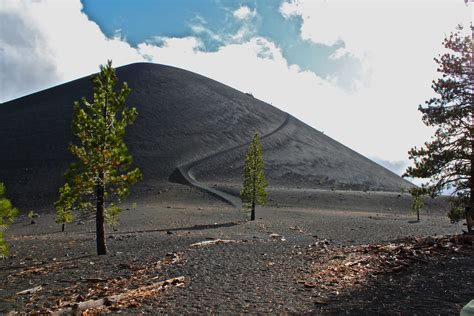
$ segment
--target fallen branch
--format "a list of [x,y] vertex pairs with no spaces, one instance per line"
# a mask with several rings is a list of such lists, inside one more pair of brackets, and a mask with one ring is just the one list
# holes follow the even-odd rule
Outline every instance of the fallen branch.
[[94,310],[99,309],[105,306],[109,307],[118,304],[124,304],[129,301],[146,298],[155,295],[157,292],[162,291],[172,286],[181,286],[185,280],[185,276],[173,278],[160,282],[140,287],[136,289],[129,290],[123,293],[110,296],[98,299],[75,303],[67,302],[62,304],[62,308],[51,313],[55,316],[81,313],[86,310]]
[[41,290],[42,288],[42,286],[41,285],[28,289],[24,290],[17,293],[15,294],[20,295],[33,294]]
[[223,243],[223,244],[236,242],[238,241],[233,240],[229,240],[217,239],[215,240],[209,240],[196,243],[190,245],[190,247],[201,247],[218,244]]

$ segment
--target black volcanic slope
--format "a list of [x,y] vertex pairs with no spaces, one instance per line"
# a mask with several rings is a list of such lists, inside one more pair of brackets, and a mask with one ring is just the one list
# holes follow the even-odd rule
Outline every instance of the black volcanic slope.
[[[191,72],[167,66],[144,63],[137,63],[118,68],[117,73],[120,80],[127,82],[132,89],[127,105],[136,107],[139,113],[136,123],[128,129],[127,142],[135,163],[143,171],[144,179],[135,190],[135,194],[146,194],[169,180],[197,185],[201,182],[205,190],[210,183],[240,183],[246,145],[256,131],[263,137],[264,155],[268,180],[272,186],[318,188],[337,188],[341,189],[398,191],[403,187],[411,187],[410,183],[286,113],[272,106],[222,84]],[[72,104],[83,96],[89,98],[92,90],[90,78],[83,78],[5,103],[0,105],[0,180],[5,182],[10,197],[20,205],[32,200],[47,205],[56,199],[58,187],[63,183],[63,174],[72,158],[67,149],[72,137],[71,130]]]

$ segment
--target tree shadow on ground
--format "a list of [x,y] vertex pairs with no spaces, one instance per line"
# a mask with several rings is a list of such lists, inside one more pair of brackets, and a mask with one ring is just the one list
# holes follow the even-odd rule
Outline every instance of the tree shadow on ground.
[[186,231],[191,231],[211,229],[231,227],[233,226],[240,225],[245,222],[241,221],[237,221],[235,222],[231,222],[215,224],[207,224],[195,225],[186,227],[182,227],[162,229],[141,230],[135,231],[119,231],[109,232],[109,234],[118,234],[137,233],[160,232]]

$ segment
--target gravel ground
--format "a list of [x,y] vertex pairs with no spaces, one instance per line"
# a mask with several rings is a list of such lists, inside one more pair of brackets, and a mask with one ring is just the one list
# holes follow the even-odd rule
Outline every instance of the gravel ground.
[[472,267],[474,263],[474,252],[469,256],[452,256],[443,258],[427,263],[416,263],[405,272],[387,275],[379,278],[367,288],[351,291],[334,298],[329,305],[314,309],[314,314],[335,315],[421,315],[458,315],[463,306],[474,298],[473,282],[474,274]]
[[[388,313],[430,314],[433,308],[441,314],[459,312],[459,307],[473,297],[471,274],[464,279],[464,287],[456,287],[456,279],[464,276],[462,268],[474,265],[473,257],[447,258],[444,263],[416,265],[401,274],[379,277],[372,287],[355,291],[350,289],[331,299],[330,305],[320,306],[315,303],[316,292],[297,283],[312,265],[306,254],[311,244],[326,239],[331,247],[352,244],[361,244],[391,240],[405,236],[460,233],[462,226],[450,224],[445,215],[439,213],[422,214],[421,222],[415,224],[413,215],[408,212],[327,210],[301,206],[295,207],[271,206],[257,209],[257,221],[247,223],[242,213],[218,202],[209,203],[197,193],[189,192],[189,199],[183,199],[179,202],[139,201],[136,208],[129,207],[122,214],[122,222],[117,231],[109,231],[107,240],[109,251],[107,256],[95,257],[94,225],[87,222],[82,225],[67,225],[65,233],[59,232],[60,227],[54,223],[54,214],[43,214],[32,226],[24,216],[7,231],[7,240],[11,247],[11,257],[0,262],[0,314],[11,310],[32,311],[31,297],[14,295],[19,291],[43,284],[43,290],[36,300],[37,304],[66,287],[77,286],[87,288],[86,279],[91,277],[109,279],[130,277],[132,271],[121,268],[123,264],[151,265],[170,253],[182,254],[182,262],[165,266],[155,275],[158,280],[186,275],[185,286],[167,291],[159,296],[147,299],[138,307],[126,312],[167,313],[260,313],[377,314],[383,310],[376,302],[386,306]],[[55,262],[66,262],[52,273],[18,276],[26,267],[43,266]],[[232,240],[236,242],[210,245],[205,247],[189,247],[193,243],[215,239]],[[407,295],[403,292],[404,284],[410,283],[417,290]]]

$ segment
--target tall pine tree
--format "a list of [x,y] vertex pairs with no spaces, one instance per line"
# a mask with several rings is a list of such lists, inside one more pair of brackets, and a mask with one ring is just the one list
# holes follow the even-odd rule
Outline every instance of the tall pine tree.
[[12,203],[5,196],[5,188],[4,184],[0,182],[0,257],[5,257],[8,253],[8,247],[4,240],[4,233],[7,228],[11,224],[18,213],[17,209],[13,207]]
[[255,209],[256,205],[265,205],[267,201],[267,193],[265,189],[268,185],[264,173],[264,165],[261,144],[257,133],[253,137],[249,147],[245,162],[243,187],[240,193],[241,198],[244,210],[251,210],[250,220],[255,220]]
[[74,104],[74,116],[72,126],[77,142],[70,145],[70,151],[77,158],[77,162],[73,163],[66,174],[66,183],[60,190],[60,198],[55,204],[57,212],[57,221],[64,223],[72,220],[72,211],[77,210],[86,216],[94,216],[96,221],[96,231],[97,251],[99,255],[106,254],[105,233],[104,222],[116,223],[121,209],[116,205],[129,193],[129,187],[138,181],[142,176],[139,168],[129,171],[132,160],[124,140],[126,127],[134,122],[137,116],[136,108],[126,108],[125,101],[131,90],[125,82],[120,90],[116,91],[117,76],[110,60],[107,65],[100,67],[100,73],[93,78],[93,98],[91,103],[84,98]]
[[438,69],[442,76],[433,82],[432,87],[437,96],[432,98],[418,108],[423,113],[423,122],[428,126],[436,127],[435,135],[420,148],[412,148],[409,152],[410,159],[414,160],[414,166],[407,169],[405,176],[431,179],[428,184],[424,187],[433,197],[446,189],[452,192],[452,207],[449,215],[452,221],[458,221],[465,216],[467,223],[468,231],[473,232],[472,212],[474,208],[474,170],[473,166],[474,158],[474,73],[473,69],[474,61],[472,37],[463,34],[463,29],[460,25],[455,32],[445,38],[443,45],[448,51],[435,59]]

